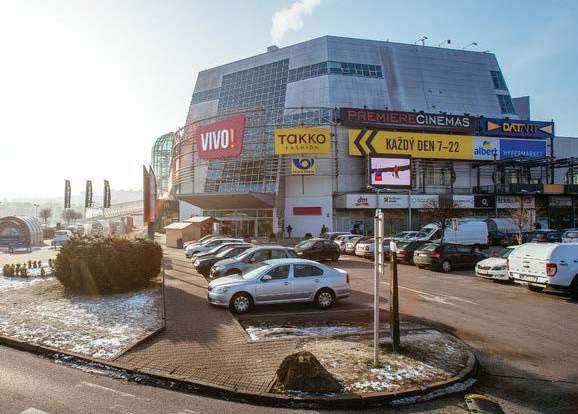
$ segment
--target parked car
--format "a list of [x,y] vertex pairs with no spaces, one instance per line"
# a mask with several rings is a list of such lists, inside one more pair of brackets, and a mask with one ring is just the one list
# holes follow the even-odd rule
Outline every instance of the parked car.
[[335,261],[339,259],[340,253],[340,249],[336,243],[326,239],[314,238],[302,242],[295,246],[295,251],[297,255],[305,259],[316,260],[331,260]]
[[204,242],[212,238],[218,238],[222,236],[217,236],[211,234],[207,235],[206,235],[197,240],[184,241],[183,248],[185,248],[189,245],[194,244],[199,244]]
[[193,264],[194,269],[205,277],[209,277],[211,268],[217,263],[223,260],[235,257],[240,255],[249,249],[253,248],[254,246],[250,244],[240,244],[233,246],[229,245],[224,249],[217,253],[212,255],[205,255],[196,259]]
[[69,240],[73,237],[73,233],[69,230],[57,230],[55,233],[53,238],[51,242],[51,246],[55,247],[59,247],[62,246]]
[[362,242],[371,239],[371,237],[365,236],[357,236],[351,239],[350,240],[350,241],[345,244],[345,254],[351,255],[355,255],[355,253],[356,247],[359,242]]
[[354,238],[359,237],[359,235],[349,234],[345,234],[347,235],[340,235],[335,238],[334,243],[338,246],[341,253],[345,253],[345,246],[347,242]]
[[527,233],[526,238],[526,242],[543,243],[558,243],[562,241],[561,232],[557,230],[535,230],[535,231]]
[[294,258],[298,258],[297,253],[291,248],[280,246],[257,246],[251,249],[249,249],[238,256],[220,261],[213,266],[210,271],[210,278],[217,278],[234,274],[237,274],[242,272],[253,264],[273,259]]
[[440,270],[446,273],[455,268],[473,268],[477,262],[487,257],[477,251],[474,246],[463,245],[459,244],[442,244],[432,243],[426,244],[414,252],[414,263],[419,268],[428,268],[432,270]]
[[568,230],[561,234],[562,243],[577,243],[578,241],[578,230]]
[[336,237],[340,236],[341,235],[347,235],[351,233],[347,232],[325,232],[321,237],[321,238],[331,240],[329,241],[334,241]]
[[227,249],[241,245],[248,245],[252,247],[254,246],[250,243],[242,242],[226,242],[216,246],[209,250],[204,252],[198,252],[193,254],[191,259],[193,263],[197,259],[202,258],[206,256],[210,256],[215,255],[220,252]]
[[319,263],[302,259],[276,259],[254,264],[244,269],[242,273],[221,278],[210,282],[208,288],[208,300],[210,304],[219,306],[228,307],[235,313],[247,313],[254,305],[280,303],[303,302],[311,302],[316,304],[319,308],[326,309],[332,306],[336,300],[349,296],[351,291],[348,273],[340,269],[335,269]]
[[566,292],[574,299],[578,299],[578,243],[529,243],[519,246],[508,258],[508,274],[516,283],[525,284],[530,290],[539,292],[546,288],[551,288]]
[[[444,233],[444,243],[458,244],[475,246],[478,251],[489,246],[488,229],[487,225],[484,221],[476,220],[458,220],[458,226],[456,231],[450,225],[446,225]],[[436,243],[441,243],[441,230],[437,224],[432,223],[423,227],[418,234],[410,240],[428,241]]]
[[[375,237],[368,240],[361,242],[357,244],[355,252],[356,256],[373,259],[375,250]],[[388,238],[384,238],[383,245],[385,257],[389,257],[391,242],[394,239]]]
[[396,260],[399,262],[408,264],[413,265],[414,263],[413,259],[415,250],[417,250],[429,242],[423,242],[413,240],[415,241],[400,241],[396,242]]
[[511,280],[508,274],[507,267],[507,257],[519,246],[515,245],[513,246],[509,246],[504,248],[498,252],[492,257],[480,261],[476,264],[475,271],[475,275],[479,277],[497,280],[506,281]]
[[185,249],[185,253],[186,257],[190,259],[195,253],[203,252],[208,251],[213,248],[224,243],[233,242],[243,242],[243,239],[221,238],[213,238],[215,239],[210,239],[200,244],[194,244],[190,245]]
[[416,237],[419,232],[417,231],[403,231],[394,235],[393,238],[396,241],[404,241]]

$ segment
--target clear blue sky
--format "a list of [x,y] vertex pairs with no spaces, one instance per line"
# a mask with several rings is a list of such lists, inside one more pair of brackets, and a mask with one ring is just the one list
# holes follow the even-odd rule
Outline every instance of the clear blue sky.
[[[0,199],[6,196],[60,195],[64,178],[73,178],[74,192],[79,191],[83,179],[110,179],[114,188],[139,188],[141,164],[147,162],[154,138],[183,124],[198,71],[262,52],[272,43],[272,19],[275,13],[291,6],[296,0],[257,1],[113,0],[29,0],[0,2],[0,34],[3,40],[3,63],[0,68]],[[578,136],[578,51],[578,1],[564,1],[383,1],[300,0],[302,5],[295,13],[282,13],[276,26],[276,45],[284,46],[328,34],[412,43],[422,35],[428,36],[430,46],[451,38],[453,47],[459,48],[475,40],[480,45],[475,49],[495,52],[513,96],[531,95],[533,119],[555,119],[557,135]],[[25,173],[16,174],[23,166]]]

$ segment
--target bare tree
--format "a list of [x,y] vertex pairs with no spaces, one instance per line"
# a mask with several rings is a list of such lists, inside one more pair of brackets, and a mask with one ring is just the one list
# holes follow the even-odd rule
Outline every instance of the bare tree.
[[44,224],[47,225],[47,223],[48,219],[52,217],[52,212],[51,208],[42,208],[39,213],[39,217],[43,219],[44,220]]
[[82,218],[82,214],[72,209],[67,209],[63,211],[62,216],[62,217],[67,224],[75,220]]
[[420,214],[426,220],[438,225],[441,233],[441,242],[443,243],[446,228],[449,224],[450,220],[459,216],[459,206],[452,198],[440,197],[438,200],[425,201],[425,205]]
[[517,229],[517,233],[516,236],[518,244],[521,245],[523,242],[523,231],[529,226],[531,219],[530,211],[524,206],[523,200],[521,197],[520,206],[515,209],[509,209],[504,215],[508,218],[513,221]]

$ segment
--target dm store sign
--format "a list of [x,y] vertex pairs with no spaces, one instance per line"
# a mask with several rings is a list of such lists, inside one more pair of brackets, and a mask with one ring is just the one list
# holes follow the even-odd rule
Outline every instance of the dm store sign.
[[201,159],[215,159],[240,156],[243,142],[245,119],[245,115],[238,115],[218,121],[217,122],[199,127],[195,132],[197,139],[197,145],[198,157]]

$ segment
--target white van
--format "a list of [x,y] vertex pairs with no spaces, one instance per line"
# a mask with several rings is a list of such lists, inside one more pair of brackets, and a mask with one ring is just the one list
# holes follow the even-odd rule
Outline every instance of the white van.
[[508,272],[514,282],[527,285],[531,291],[541,291],[545,288],[552,288],[568,292],[573,299],[578,299],[578,243],[528,243],[520,246],[512,252],[508,258]]
[[[484,249],[488,247],[489,243],[488,231],[487,224],[482,221],[458,220],[457,231],[450,225],[446,225],[444,236],[444,243],[469,245],[473,245],[480,249]],[[416,236],[409,240],[441,242],[441,231],[437,224],[432,223],[424,226]]]

